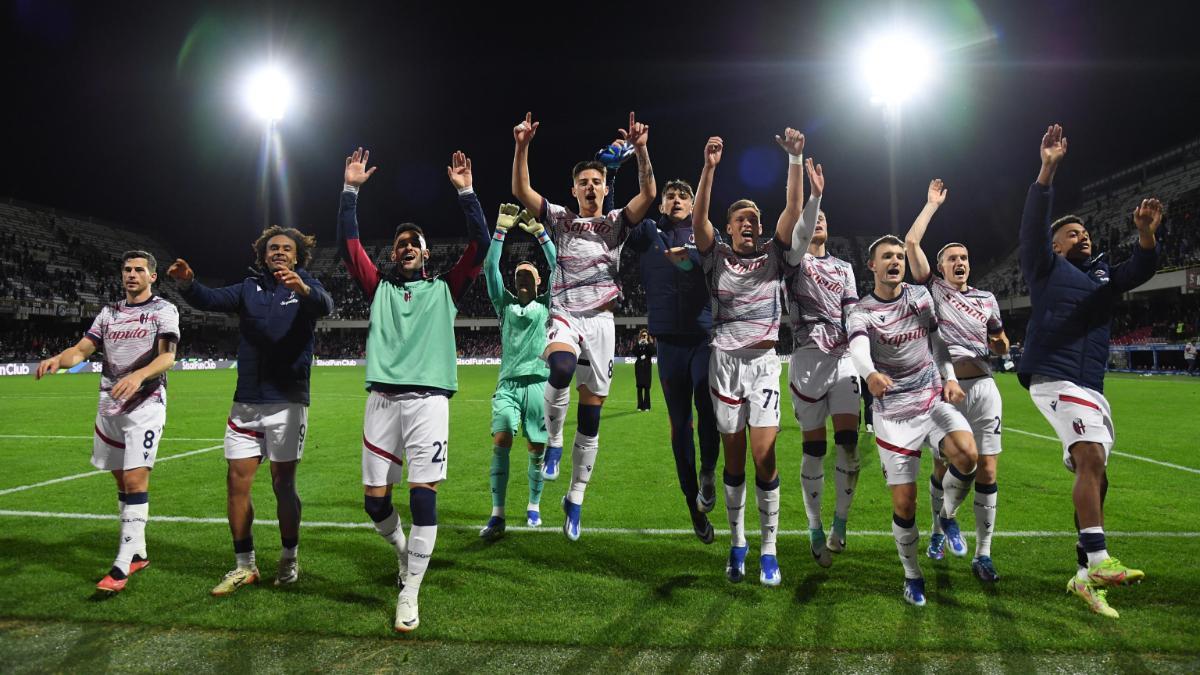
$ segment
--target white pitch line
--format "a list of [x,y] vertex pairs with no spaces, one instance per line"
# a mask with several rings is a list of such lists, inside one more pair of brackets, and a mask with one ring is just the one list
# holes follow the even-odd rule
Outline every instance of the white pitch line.
[[[0,439],[59,439],[82,440],[89,440],[94,439],[94,435],[37,435],[15,434],[0,434]],[[197,442],[208,442],[223,441],[223,438],[168,437],[160,438],[160,442],[178,441]]]
[[[1129,453],[1113,450],[1111,454],[1150,463],[1191,473],[1200,474],[1200,469],[1180,465],[1153,459]],[[1021,434],[1046,440],[1061,443],[1060,439],[1046,435],[1026,431],[1019,429],[1008,427],[1006,430]]]
[[[46,518],[50,519],[110,521],[119,520],[116,514],[102,514],[11,510],[0,510],[0,517]],[[640,528],[584,528],[585,534],[659,536],[694,535],[692,529]],[[1014,538],[1073,538],[1079,535],[1074,531],[998,531],[992,536]],[[1200,538],[1200,532],[1107,532],[1106,536],[1144,538]],[[374,530],[374,526],[368,522],[342,522],[308,521],[301,523],[302,527],[309,528]],[[175,523],[227,525],[227,518],[211,518],[153,515],[150,521]],[[525,526],[508,527],[507,531],[540,533],[545,534],[560,534],[560,528],[552,526],[533,528]],[[852,531],[847,533],[854,536],[893,537],[892,531]],[[442,523],[440,527],[464,531],[474,531],[479,528],[477,524],[454,524]],[[809,530],[782,530],[776,533],[780,536],[809,536]],[[279,521],[271,519],[257,519],[256,524],[266,526],[277,526]],[[729,535],[727,530],[715,530],[717,535]],[[749,537],[758,536],[757,532],[746,532]],[[963,532],[964,537],[974,537],[973,533]]]
[[[19,486],[0,490],[0,496],[35,488],[83,478],[96,475],[111,474],[111,471],[103,470],[97,470],[58,478],[27,485]],[[182,458],[214,450],[223,447],[223,443],[212,446],[156,459],[156,463]]]

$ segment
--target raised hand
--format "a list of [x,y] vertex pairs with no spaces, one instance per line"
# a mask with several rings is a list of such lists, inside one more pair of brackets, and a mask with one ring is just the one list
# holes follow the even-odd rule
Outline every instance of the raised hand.
[[811,196],[820,198],[823,194],[824,186],[823,167],[819,164],[814,164],[813,158],[808,158],[805,162],[806,171],[809,179]]
[[942,394],[945,401],[956,405],[965,399],[965,394],[958,382],[954,380],[945,381]]
[[948,190],[941,179],[935,177],[929,185],[927,196],[927,203],[939,206],[945,202],[948,192]]
[[723,140],[719,137],[713,137],[709,138],[705,146],[705,168],[714,168],[721,160],[723,149]]
[[365,151],[360,146],[352,154],[346,158],[345,166],[344,181],[347,185],[358,187],[364,184],[371,176],[375,171],[377,167],[371,167],[368,171],[367,166],[369,156],[369,151]]
[[1049,167],[1055,167],[1063,158],[1067,151],[1068,144],[1067,139],[1063,134],[1062,126],[1057,124],[1049,126],[1041,142],[1040,152],[1042,164]]
[[118,401],[125,401],[136,393],[141,387],[145,379],[136,371],[126,376],[116,383],[110,392],[111,398]]
[[894,384],[892,379],[886,375],[878,372],[873,372],[868,376],[867,383],[868,388],[875,398],[882,398],[886,393]]
[[194,273],[187,262],[183,259],[177,258],[170,266],[167,271],[167,275],[174,280],[181,282],[191,282],[194,277]]
[[513,204],[506,203],[500,205],[495,227],[498,232],[505,233],[515,224],[520,210],[520,206]]
[[804,134],[792,128],[789,127],[785,129],[783,137],[776,135],[775,139],[778,145],[785,150],[788,154],[797,156],[802,154],[805,146],[805,138]]
[[35,373],[35,380],[39,380],[46,375],[54,374],[60,369],[60,356],[57,355],[41,361]]
[[461,151],[457,151],[452,154],[451,161],[451,165],[447,167],[447,173],[451,182],[456,189],[461,190],[472,187],[473,181],[471,160]]
[[544,231],[544,227],[530,211],[523,208],[517,218],[517,222],[521,229],[532,235],[536,238],[540,237]]
[[536,122],[532,120],[532,114],[528,111],[524,120],[514,127],[513,131],[514,139],[518,146],[524,147],[529,145],[535,135],[540,122]]
[[308,296],[311,290],[300,275],[293,270],[278,270],[274,272],[274,276],[277,282],[289,289],[304,296]]
[[1134,209],[1133,216],[1134,223],[1139,232],[1153,236],[1161,223],[1163,212],[1163,205],[1158,199],[1154,198],[1142,199],[1144,200]]
[[635,149],[643,148],[647,145],[649,125],[635,121],[635,113],[631,111],[629,114],[629,120],[628,129],[619,129],[618,133],[623,140]]

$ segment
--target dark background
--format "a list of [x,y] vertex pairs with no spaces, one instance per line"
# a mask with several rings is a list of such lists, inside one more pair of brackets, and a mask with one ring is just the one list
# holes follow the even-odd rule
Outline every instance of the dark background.
[[[705,138],[721,134],[728,148],[716,180],[713,217],[738,196],[758,200],[770,225],[782,204],[785,158],[771,137],[790,124],[808,134],[808,154],[824,164],[827,178],[826,210],[832,234],[881,234],[890,227],[886,153],[881,110],[869,104],[854,63],[867,35],[897,18],[930,37],[941,61],[932,86],[906,107],[898,172],[901,232],[921,207],[929,178],[942,177],[951,192],[930,233],[931,243],[955,238],[971,244],[977,266],[1012,249],[1025,189],[1037,173],[1037,143],[1047,123],[1062,122],[1072,145],[1059,179],[1059,210],[1071,205],[1082,185],[1200,135],[1200,23],[1191,3],[1011,2],[646,3],[245,3],[76,3],[24,0],[4,6],[0,194],[150,231],[208,275],[237,275],[249,260],[248,245],[263,223],[257,203],[262,128],[242,108],[238,78],[273,54],[295,73],[300,103],[280,122],[287,190],[276,187],[272,219],[312,231],[331,244],[344,156],[357,145],[368,146],[379,169],[359,200],[364,237],[386,237],[401,220],[417,220],[434,235],[460,236],[464,226],[444,171],[451,151],[462,148],[474,159],[477,189],[490,216],[509,193],[513,125],[530,109],[542,123],[530,157],[534,187],[554,201],[569,204],[569,168],[612,138],[631,110],[651,126],[650,151],[660,183],[677,176],[696,182]],[[621,204],[637,189],[632,167],[617,185]]]

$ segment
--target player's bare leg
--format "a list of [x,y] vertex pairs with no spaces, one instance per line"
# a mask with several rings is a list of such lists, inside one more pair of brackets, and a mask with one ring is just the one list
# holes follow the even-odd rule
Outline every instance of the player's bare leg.
[[744,578],[744,563],[748,548],[745,536],[745,496],[746,492],[745,477],[747,444],[745,430],[734,433],[721,435],[724,458],[724,473],[723,478],[727,515],[731,533],[731,548],[726,567],[726,576],[731,582],[738,583]]
[[1084,600],[1092,611],[1116,619],[1119,614],[1107,604],[1106,587],[1140,582],[1144,577],[1143,571],[1126,567],[1107,552],[1104,531],[1103,503],[1107,485],[1105,462],[1106,454],[1102,445],[1092,442],[1080,442],[1072,445],[1069,450],[1076,474],[1073,495],[1079,529],[1079,543],[1086,557],[1087,569],[1081,568],[1068,584],[1068,590]]
[[251,489],[260,462],[259,458],[228,459],[227,484],[227,514],[237,563],[235,569],[227,573],[219,584],[212,589],[212,595],[219,596],[231,594],[243,586],[256,583],[259,577],[256,561],[252,533],[254,510],[251,495]]
[[919,564],[918,552],[919,546],[919,532],[915,522],[916,506],[916,483],[906,483],[889,486],[891,495],[893,510],[893,518],[892,529],[899,557],[905,572],[905,585],[904,598],[909,603],[918,606],[925,605],[924,580]]
[[952,431],[943,438],[940,449],[943,457],[948,461],[947,471],[942,480],[944,494],[942,511],[939,515],[939,521],[951,551],[955,556],[962,557],[967,554],[967,546],[959,528],[956,518],[957,510],[971,490],[977,468],[978,456],[973,434],[968,431]]
[[133,469],[112,471],[118,489],[121,526],[118,552],[109,572],[97,585],[97,589],[105,592],[116,593],[124,589],[129,576],[149,565],[145,539],[145,528],[148,517],[148,485],[150,469],[144,467]]
[[749,431],[751,450],[755,467],[756,479],[756,501],[759,512],[761,537],[760,560],[760,583],[769,586],[777,586],[782,582],[777,558],[776,543],[778,528],[780,497],[780,484],[776,463],[775,443],[778,431],[777,427],[756,427],[750,426]]
[[296,471],[299,461],[271,462],[272,486],[275,495],[281,540],[281,553],[275,585],[282,585],[296,583],[299,571],[297,554],[302,505],[296,489]]

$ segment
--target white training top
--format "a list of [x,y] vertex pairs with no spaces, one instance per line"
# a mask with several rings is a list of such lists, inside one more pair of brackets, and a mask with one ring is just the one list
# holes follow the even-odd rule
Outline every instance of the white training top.
[[789,297],[792,303],[791,320],[796,349],[816,348],[827,354],[838,357],[844,356],[847,346],[847,335],[844,323],[844,311],[858,299],[854,272],[850,263],[830,255],[818,257],[806,252],[799,268],[792,276],[788,285]]
[[123,377],[149,364],[158,355],[157,346],[160,339],[177,342],[180,334],[178,310],[175,305],[158,296],[152,296],[148,301],[131,305],[125,300],[105,306],[97,316],[85,336],[104,352],[98,409],[99,415],[110,416],[127,414],[147,404],[166,405],[166,374],[145,381],[140,390],[124,402],[113,400],[110,395],[112,389]]
[[972,361],[985,372],[990,372],[988,336],[1000,333],[1003,329],[997,300],[991,292],[969,287],[963,292],[939,276],[931,274],[930,279],[925,282],[933,299],[939,323],[941,335],[948,345],[953,362]]
[[543,220],[553,239],[557,249],[557,273],[552,277],[552,307],[574,312],[578,312],[594,309],[620,297],[619,266],[621,251],[629,232],[623,209],[614,210],[601,217],[582,218],[569,209],[544,201]]
[[713,322],[711,336],[712,347],[727,351],[740,349],[765,340],[777,340],[784,295],[784,251],[773,236],[769,243],[752,256],[744,257],[735,253],[730,245],[722,241],[716,241],[708,252],[701,255],[711,297]]

